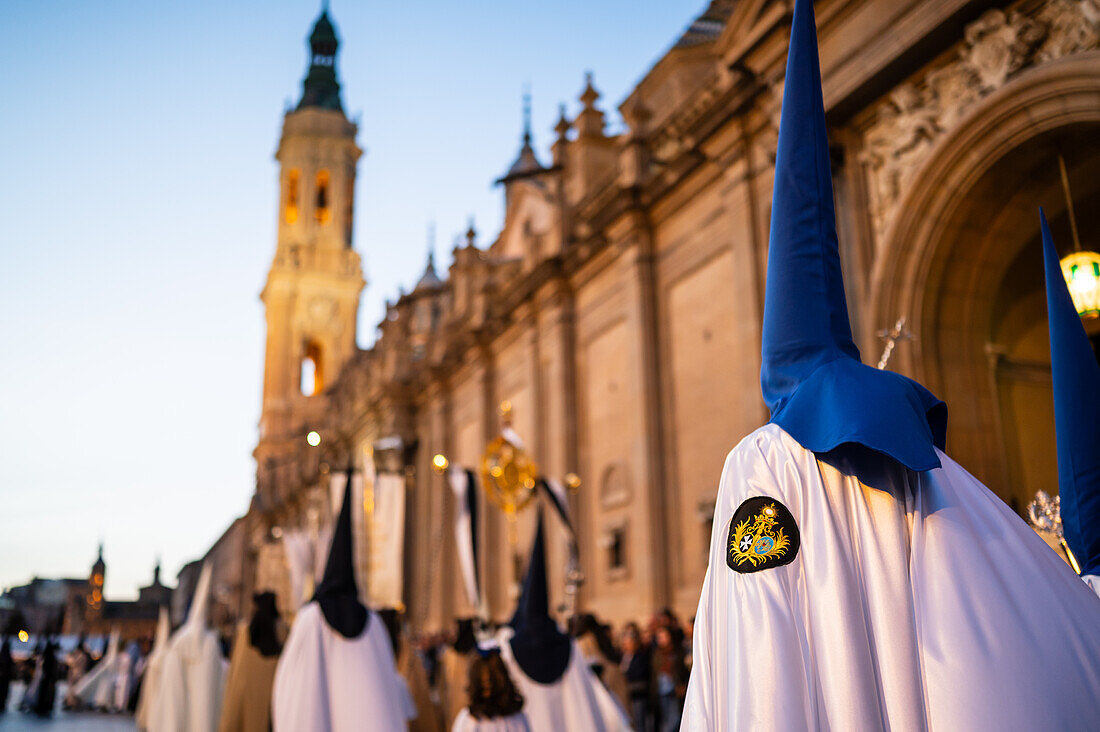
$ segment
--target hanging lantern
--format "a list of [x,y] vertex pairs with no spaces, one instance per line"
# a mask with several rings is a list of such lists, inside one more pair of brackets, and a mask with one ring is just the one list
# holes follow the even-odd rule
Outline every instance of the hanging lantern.
[[1058,154],[1059,169],[1074,248],[1073,252],[1060,260],[1061,269],[1076,312],[1083,318],[1095,318],[1100,316],[1100,254],[1082,248],[1076,220],[1068,173],[1063,155]]
[[1092,251],[1075,251],[1061,259],[1060,266],[1075,308],[1081,318],[1095,318],[1100,316],[1100,254]]

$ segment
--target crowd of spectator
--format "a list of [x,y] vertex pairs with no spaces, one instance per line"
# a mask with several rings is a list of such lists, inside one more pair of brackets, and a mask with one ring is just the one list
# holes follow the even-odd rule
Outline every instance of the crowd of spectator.
[[[644,623],[630,622],[614,630],[590,614],[576,615],[569,624],[569,630],[576,639],[586,661],[595,674],[622,705],[637,732],[664,732],[678,730],[690,672],[693,623],[680,621],[671,610],[664,609]],[[457,642],[455,638],[440,633],[419,637],[415,644],[433,687],[446,675],[446,648]],[[471,632],[468,644],[473,642]]]

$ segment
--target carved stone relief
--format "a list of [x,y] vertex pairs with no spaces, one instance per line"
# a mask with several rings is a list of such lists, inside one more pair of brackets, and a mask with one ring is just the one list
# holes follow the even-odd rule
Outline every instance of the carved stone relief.
[[864,131],[864,144],[860,159],[867,171],[875,236],[881,241],[893,220],[903,191],[938,139],[959,124],[974,104],[1005,85],[1011,78],[1025,68],[1100,46],[1100,0],[1049,0],[1029,16],[1015,10],[1004,11],[997,9],[988,11],[965,29],[964,39],[954,59],[918,80],[901,84],[875,110],[873,123]]

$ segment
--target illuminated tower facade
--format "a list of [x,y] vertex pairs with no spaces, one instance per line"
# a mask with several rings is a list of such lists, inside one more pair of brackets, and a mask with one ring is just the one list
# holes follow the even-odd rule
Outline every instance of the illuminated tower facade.
[[326,10],[317,18],[309,38],[309,67],[299,104],[286,112],[276,158],[280,164],[277,249],[261,297],[265,307],[266,323],[265,369],[259,443],[255,455],[261,467],[292,447],[301,427],[320,407],[320,400],[312,398],[330,384],[356,350],[356,330],[359,296],[365,284],[358,255],[352,248],[356,164],[362,152],[356,143],[357,125],[348,119],[342,105],[335,61],[340,41]]

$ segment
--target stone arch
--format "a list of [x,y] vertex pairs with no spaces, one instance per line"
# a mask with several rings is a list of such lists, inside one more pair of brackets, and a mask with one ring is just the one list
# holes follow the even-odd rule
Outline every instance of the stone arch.
[[[871,333],[904,314],[916,339],[897,350],[892,367],[923,382],[950,404],[949,451],[1016,508],[1038,482],[1054,478],[1045,462],[1053,453],[1053,418],[1043,400],[1049,401],[1049,355],[1041,347],[1046,335],[1041,260],[1039,256],[1037,210],[1043,204],[1066,251],[1070,243],[1056,161],[1058,152],[1066,152],[1079,214],[1090,216],[1090,230],[1100,232],[1100,217],[1090,212],[1100,206],[1100,148],[1100,52],[1093,51],[1055,60],[1030,69],[976,105],[966,119],[941,139],[912,179],[896,217],[876,253],[863,332]],[[1036,430],[1032,444],[1022,444],[1004,412],[1021,399],[1005,395],[1001,380],[1005,363],[1013,375],[1037,387],[1028,408]]]

